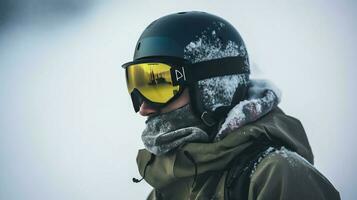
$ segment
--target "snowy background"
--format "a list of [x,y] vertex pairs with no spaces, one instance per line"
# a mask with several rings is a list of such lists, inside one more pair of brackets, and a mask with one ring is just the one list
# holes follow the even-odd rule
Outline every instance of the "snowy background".
[[269,78],[283,90],[282,108],[289,114],[301,119],[308,134],[315,156],[316,167],[336,186],[345,200],[357,199],[356,182],[357,157],[355,153],[357,133],[356,107],[353,103],[357,96],[356,62],[357,42],[357,1],[271,1],[267,2],[227,0],[219,1],[167,1],[161,0],[135,1],[63,0],[0,0],[0,200],[81,200],[144,199],[151,188],[145,183],[133,184],[131,177],[139,177],[135,161],[137,149],[142,147],[140,138],[145,119],[134,113],[126,88],[124,74],[121,64],[132,59],[135,44],[140,34],[150,22],[163,15],[179,11],[202,10],[221,16],[232,23],[240,32],[246,43],[256,77]]

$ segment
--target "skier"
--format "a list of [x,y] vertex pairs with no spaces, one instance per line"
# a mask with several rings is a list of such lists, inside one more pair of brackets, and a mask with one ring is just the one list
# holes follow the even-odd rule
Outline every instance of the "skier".
[[146,148],[138,151],[137,162],[142,179],[132,178],[135,183],[144,179],[154,188],[147,199],[183,200],[190,199],[281,199],[313,200],[328,199],[340,199],[338,191],[332,185],[313,165],[313,155],[305,132],[299,120],[285,114],[278,106],[281,99],[280,91],[266,80],[249,80],[250,69],[247,50],[242,38],[234,27],[222,18],[203,12],[193,12],[176,13],[162,17],[151,23],[143,32],[136,45],[133,61],[122,65],[126,72],[127,85],[135,111],[147,117],[146,127],[142,134],[142,140]]

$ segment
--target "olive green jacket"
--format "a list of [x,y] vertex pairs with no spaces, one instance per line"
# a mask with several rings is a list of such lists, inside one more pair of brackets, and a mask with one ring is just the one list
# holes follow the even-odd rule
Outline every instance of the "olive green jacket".
[[277,107],[268,114],[256,121],[246,125],[228,134],[223,140],[213,143],[191,143],[181,146],[173,152],[160,156],[154,156],[144,149],[139,150],[137,160],[139,171],[144,178],[154,189],[149,195],[148,199],[180,200],[195,199],[199,200],[220,199],[255,199],[264,200],[268,199],[277,200],[301,200],[340,199],[338,191],[333,186],[313,165],[313,155],[304,130],[300,122],[294,118],[286,115]]

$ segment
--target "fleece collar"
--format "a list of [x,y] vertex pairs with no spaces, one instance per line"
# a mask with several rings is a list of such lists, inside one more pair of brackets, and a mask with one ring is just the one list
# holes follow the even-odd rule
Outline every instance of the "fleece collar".
[[268,113],[277,106],[280,101],[280,93],[278,89],[271,83],[265,80],[252,80],[249,85],[248,92],[248,99],[240,102],[236,106],[231,109],[223,123],[222,122],[221,127],[216,136],[214,140],[218,141],[222,139],[230,132],[239,128],[248,123],[253,122],[257,120]]

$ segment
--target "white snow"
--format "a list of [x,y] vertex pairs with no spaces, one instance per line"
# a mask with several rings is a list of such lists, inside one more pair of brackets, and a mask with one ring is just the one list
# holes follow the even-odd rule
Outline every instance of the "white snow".
[[247,79],[246,75],[228,75],[221,77],[216,77],[199,81],[198,86],[201,93],[202,99],[206,108],[214,111],[217,107],[225,105],[230,105],[232,99],[237,87],[247,84]]
[[[189,43],[184,50],[184,58],[188,60],[192,63],[194,63],[227,57],[241,56],[246,57],[246,65],[249,66],[246,50],[244,44],[238,44],[230,40],[225,43],[218,37],[220,30],[226,25],[221,22],[214,22],[211,27],[207,27],[206,30],[202,31],[201,35],[198,35],[196,40]],[[246,75],[240,75],[231,75],[220,77],[207,79],[199,81],[198,84],[204,104],[206,109],[213,110],[220,106],[229,105],[237,88],[243,84],[247,84],[248,76]]]
[[289,150],[283,146],[279,149],[276,149],[272,147],[270,147],[263,153],[261,157],[258,158],[257,162],[255,162],[253,168],[251,172],[250,177],[252,177],[256,171],[257,167],[262,160],[267,157],[267,159],[269,159],[268,155],[276,155],[280,156],[288,161],[290,167],[296,167],[299,165],[297,164],[302,164],[307,165],[314,168],[312,164],[305,159],[305,158],[301,156],[297,153]]
[[255,172],[259,163],[268,155],[275,150],[273,147],[269,147],[258,159],[257,162],[255,162],[251,172],[250,175],[251,178],[252,176]]
[[[227,131],[232,131],[239,128],[248,123],[256,120],[270,111],[274,106],[278,104],[280,100],[279,96],[281,96],[280,91],[273,85],[268,83],[268,81],[256,80],[252,80],[249,85],[248,94],[248,100],[241,101],[241,102],[230,110],[216,137],[216,140],[219,140],[223,138]],[[276,95],[277,92],[280,95]]]
[[221,40],[217,37],[216,38],[216,34],[212,34],[212,38],[205,35],[203,35],[195,41],[191,42],[185,47],[184,51],[185,59],[189,60],[190,62],[195,63],[209,60],[222,58],[227,57],[231,57],[240,55],[240,49],[242,48],[239,48],[238,44],[232,41],[228,41],[227,45],[225,47],[223,44]]

